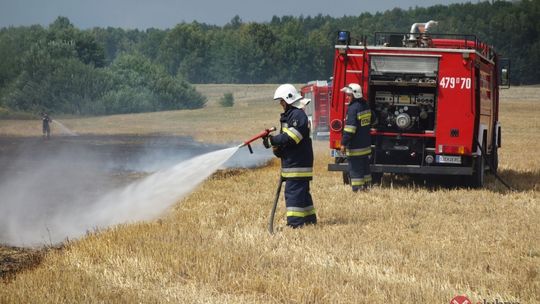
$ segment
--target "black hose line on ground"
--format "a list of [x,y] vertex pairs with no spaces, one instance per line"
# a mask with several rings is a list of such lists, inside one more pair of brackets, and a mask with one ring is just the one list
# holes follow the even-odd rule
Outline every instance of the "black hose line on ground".
[[280,174],[280,176],[278,184],[276,191],[274,200],[273,205],[270,216],[268,228],[270,234],[274,235],[274,231],[273,227],[275,214],[277,206],[279,199],[280,194],[283,181],[283,179]]
[[481,157],[490,165],[491,171],[496,178],[505,186],[510,190],[513,191],[515,190],[507,183],[503,180],[493,168],[495,168],[493,160],[493,158],[487,158],[487,154],[484,148],[479,142],[477,138],[475,136],[475,141],[481,151]]

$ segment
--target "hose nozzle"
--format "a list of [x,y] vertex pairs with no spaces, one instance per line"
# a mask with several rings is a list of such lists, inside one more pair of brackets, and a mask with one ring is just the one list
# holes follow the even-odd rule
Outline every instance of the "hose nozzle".
[[268,136],[269,134],[277,129],[276,127],[272,127],[267,129],[266,129],[250,139],[239,145],[238,148],[245,147],[243,146],[248,146],[248,148],[250,151],[250,153],[253,153],[253,151],[250,145],[252,142],[260,138],[262,138]]

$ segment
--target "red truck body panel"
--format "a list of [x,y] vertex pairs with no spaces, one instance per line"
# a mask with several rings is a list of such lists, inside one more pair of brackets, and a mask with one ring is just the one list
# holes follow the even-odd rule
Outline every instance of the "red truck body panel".
[[[330,108],[330,135],[329,142],[334,156],[339,156],[339,152],[346,110],[345,95],[339,90],[350,83],[357,83],[362,86],[364,97],[369,103],[378,120],[372,129],[372,169],[379,172],[431,173],[444,174],[447,167],[450,175],[474,174],[474,160],[481,152],[477,141],[482,141],[488,157],[496,148],[499,129],[498,112],[499,106],[497,56],[487,44],[475,40],[459,39],[431,39],[428,47],[405,47],[336,45],[335,51],[332,96]],[[408,170],[399,168],[408,165]]]
[[317,81],[311,81],[301,88],[301,92],[304,97],[312,100],[306,107],[305,110],[311,122],[311,129],[314,137],[328,136],[329,134],[330,99],[331,95],[331,87],[327,81],[315,80]]

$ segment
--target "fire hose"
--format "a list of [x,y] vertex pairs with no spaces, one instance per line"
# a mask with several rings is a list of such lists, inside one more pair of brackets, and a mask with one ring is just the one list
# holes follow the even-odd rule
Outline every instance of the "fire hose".
[[[483,160],[481,161],[485,161],[491,166],[489,167],[494,168],[494,162],[493,158],[487,158],[486,155],[487,155],[485,150],[483,146],[479,143],[478,139],[475,136],[475,141],[481,151],[481,155],[480,155]],[[513,191],[514,189],[499,176],[495,170],[492,170],[493,175],[495,176],[497,180],[498,180],[505,186],[510,190]]]
[[[275,215],[276,210],[279,199],[282,186],[284,179],[280,176],[273,203],[269,221],[268,229],[270,234],[274,234],[274,230],[273,227]],[[248,140],[238,146],[239,148],[247,146],[251,154],[253,154],[253,150],[251,146],[252,142],[260,138],[264,138],[268,137],[270,133],[276,130],[276,127],[272,127],[267,129],[266,129]]]
[[253,151],[251,145],[252,142],[260,138],[264,138],[269,136],[270,133],[276,130],[276,127],[273,127],[266,129],[238,146],[238,148],[240,148],[246,146],[247,146],[251,154],[253,154]]
[[270,234],[274,234],[273,223],[274,225],[274,219],[276,211],[277,206],[279,199],[280,194],[282,185],[283,183],[283,179],[280,174],[280,176],[278,184],[276,191],[274,200],[271,212],[269,221],[268,230]]

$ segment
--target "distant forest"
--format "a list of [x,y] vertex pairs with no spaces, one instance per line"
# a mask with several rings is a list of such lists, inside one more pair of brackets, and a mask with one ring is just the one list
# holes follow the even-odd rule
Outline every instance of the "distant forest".
[[477,3],[439,5],[426,8],[395,9],[376,14],[364,13],[358,16],[346,16],[339,18],[321,15],[304,17],[274,16],[269,23],[245,23],[237,15],[223,27],[199,23],[181,23],[170,29],[129,30],[109,27],[83,30],[75,28],[67,17],[59,17],[47,27],[34,26],[0,28],[0,111],[48,112],[82,115],[94,115],[180,109],[201,108],[205,103],[205,97],[196,92],[191,83],[300,83],[316,79],[326,79],[331,76],[333,49],[337,30],[348,30],[354,38],[364,35],[372,38],[376,31],[407,32],[414,22],[439,21],[435,33],[472,34],[491,45],[503,56],[512,59],[511,77],[513,84],[540,84],[540,1],[524,1],[488,1]]

